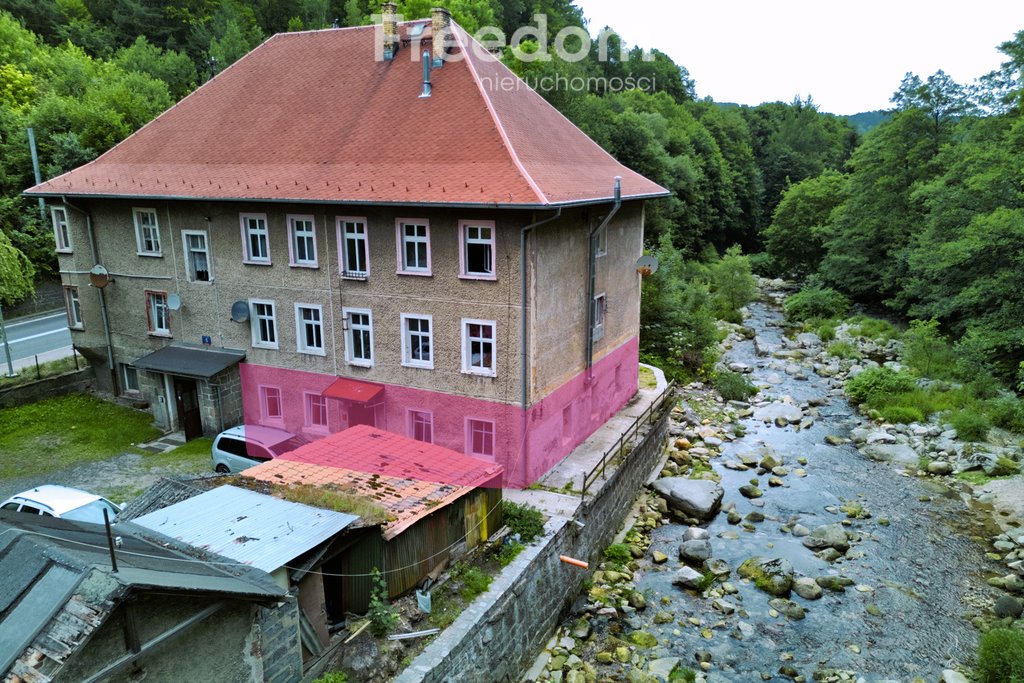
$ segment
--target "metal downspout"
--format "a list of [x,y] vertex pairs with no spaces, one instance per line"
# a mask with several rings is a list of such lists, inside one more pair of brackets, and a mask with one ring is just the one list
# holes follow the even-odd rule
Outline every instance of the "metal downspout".
[[586,349],[586,368],[588,382],[592,377],[591,371],[593,362],[594,338],[593,340],[595,318],[594,313],[594,301],[596,282],[596,239],[599,232],[607,226],[621,207],[621,176],[616,176],[614,182],[614,203],[612,209],[600,224],[590,232],[589,241],[588,279],[587,298],[586,302],[587,310]]
[[[102,322],[106,341],[108,366],[111,378],[111,385],[112,393],[116,395],[118,390],[113,358],[112,343],[107,307],[103,288],[96,288],[99,294]],[[60,199],[64,205],[77,211],[85,216],[87,231],[92,257],[94,264],[99,264],[98,250],[91,221],[91,213],[69,202],[63,194]]]
[[521,277],[520,300],[521,313],[520,318],[521,372],[520,374],[521,392],[521,443],[523,466],[524,472],[528,472],[528,461],[526,432],[529,395],[528,389],[529,367],[529,353],[527,347],[527,271],[526,237],[528,232],[542,225],[558,219],[562,216],[563,207],[558,207],[554,214],[541,220],[528,224],[521,229],[520,236],[520,273]]

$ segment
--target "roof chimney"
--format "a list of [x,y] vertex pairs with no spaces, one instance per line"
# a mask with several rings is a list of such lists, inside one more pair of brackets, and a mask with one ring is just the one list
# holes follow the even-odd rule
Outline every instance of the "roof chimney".
[[440,7],[435,7],[431,9],[432,29],[433,67],[441,67],[444,63],[445,57],[453,43],[453,39],[450,28],[451,20],[451,14],[446,8]]
[[399,48],[399,42],[397,22],[397,6],[395,2],[386,1],[382,3],[383,45],[383,56],[386,61],[392,61]]

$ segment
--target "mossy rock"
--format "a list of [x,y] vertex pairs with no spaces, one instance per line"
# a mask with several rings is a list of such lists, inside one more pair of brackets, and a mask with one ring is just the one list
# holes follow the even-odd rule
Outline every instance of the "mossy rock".
[[646,631],[635,631],[629,635],[629,641],[641,648],[649,648],[657,646],[659,641],[656,636]]

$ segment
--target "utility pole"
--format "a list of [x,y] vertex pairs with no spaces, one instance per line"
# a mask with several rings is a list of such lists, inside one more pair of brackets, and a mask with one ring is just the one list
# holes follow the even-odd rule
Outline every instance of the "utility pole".
[[17,377],[17,373],[14,372],[12,362],[4,320],[3,318],[2,305],[0,305],[0,335],[3,339],[3,343],[8,371],[6,375],[9,378]]
[[[33,166],[35,181],[36,185],[41,184],[41,178],[40,167],[33,127],[28,127],[27,130],[29,144]],[[38,201],[41,218],[45,224],[46,219],[45,204],[45,199],[39,196]]]

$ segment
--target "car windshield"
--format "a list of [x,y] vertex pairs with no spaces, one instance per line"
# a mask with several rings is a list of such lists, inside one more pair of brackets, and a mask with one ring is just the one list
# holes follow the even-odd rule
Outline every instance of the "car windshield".
[[289,452],[307,443],[306,440],[299,436],[294,436],[286,440],[273,445],[270,449],[274,454],[276,456]]
[[101,524],[104,522],[103,513],[104,508],[108,511],[108,517],[112,522],[118,511],[114,506],[104,500],[100,499],[66,512],[61,515],[62,518],[76,521],[81,521]]

